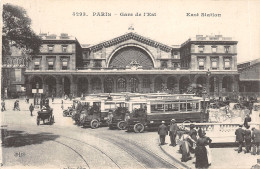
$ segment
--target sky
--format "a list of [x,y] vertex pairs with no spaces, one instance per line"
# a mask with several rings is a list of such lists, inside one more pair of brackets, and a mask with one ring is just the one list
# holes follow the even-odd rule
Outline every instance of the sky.
[[[32,21],[32,28],[37,33],[44,33],[55,34],[66,33],[76,37],[81,44],[96,44],[103,41],[111,39],[129,32],[128,28],[132,25],[136,33],[167,45],[180,45],[191,37],[195,37],[197,34],[204,35],[214,35],[221,34],[226,37],[231,37],[238,42],[237,50],[238,54],[237,59],[239,63],[255,59],[260,58],[260,0],[239,0],[233,1],[227,0],[223,1],[203,0],[191,1],[193,0],[148,0],[133,0],[131,1],[121,0],[45,0],[3,0],[2,4],[9,3],[24,7]],[[202,17],[201,13],[209,13],[221,14],[221,17]],[[106,12],[111,14],[111,16],[93,16],[93,13]],[[73,12],[85,12],[86,16],[73,16]],[[133,15],[140,12],[141,16],[120,16],[121,13]],[[200,16],[187,16],[187,13],[198,14]],[[150,13],[157,16],[144,16],[144,13]]]

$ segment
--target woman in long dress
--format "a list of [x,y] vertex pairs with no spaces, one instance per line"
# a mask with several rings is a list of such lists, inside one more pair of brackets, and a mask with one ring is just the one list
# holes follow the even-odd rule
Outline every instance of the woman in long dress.
[[182,155],[181,161],[184,162],[185,162],[191,159],[190,152],[191,146],[192,148],[191,142],[196,143],[190,136],[189,133],[189,131],[187,131],[181,136],[180,140],[181,144],[180,147]]
[[195,166],[197,168],[207,168],[211,163],[211,155],[209,147],[209,145],[212,141],[208,136],[207,138],[205,131],[202,131],[202,135],[201,136],[197,141],[197,146],[195,150],[196,161]]

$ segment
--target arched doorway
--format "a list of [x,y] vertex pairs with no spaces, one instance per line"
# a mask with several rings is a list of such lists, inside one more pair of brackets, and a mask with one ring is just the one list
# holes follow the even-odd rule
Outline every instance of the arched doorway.
[[126,92],[126,79],[121,77],[117,79],[117,92]]
[[107,93],[112,93],[113,91],[114,82],[112,78],[109,77],[105,79],[104,84],[104,92]]
[[154,86],[154,90],[155,92],[162,91],[163,85],[163,81],[161,77],[158,77],[156,78],[154,84],[155,82]]
[[179,83],[180,93],[186,93],[188,88],[190,84],[190,81],[188,77],[184,76],[182,78],[181,76]]
[[39,85],[39,89],[42,89],[43,87],[43,85],[41,77],[37,76],[35,76],[31,79],[30,83],[32,86],[31,85],[32,89],[36,89],[36,85],[38,82]]
[[222,91],[225,92],[232,92],[233,90],[233,81],[232,77],[228,76],[226,76],[223,78],[222,85]]
[[206,77],[201,76],[197,78],[196,83],[198,86],[206,87]]
[[100,78],[96,77],[95,77],[91,79],[91,85],[93,93],[101,93],[101,83],[102,83]]
[[169,77],[167,80],[167,89],[173,92],[174,92],[177,87],[177,79],[174,77]]
[[130,92],[134,93],[137,92],[138,92],[139,80],[136,78],[132,77],[132,79],[131,77],[129,81],[130,85]]
[[52,96],[56,96],[56,80],[53,76],[49,76],[45,78],[45,90],[46,96],[50,97],[50,96],[54,95]]
[[82,77],[78,79],[78,85],[77,83],[78,87],[77,86],[78,89],[78,96],[81,96],[82,94],[85,95],[88,93],[88,79],[83,77]]
[[70,93],[70,79],[68,77],[64,77],[63,80],[63,90],[64,94],[69,95]]

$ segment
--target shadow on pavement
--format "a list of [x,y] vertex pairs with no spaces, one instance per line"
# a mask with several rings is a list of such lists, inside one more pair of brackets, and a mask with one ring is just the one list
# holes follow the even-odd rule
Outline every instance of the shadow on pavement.
[[8,131],[8,136],[4,137],[2,141],[3,141],[3,147],[20,147],[28,145],[39,144],[43,143],[45,141],[49,141],[57,139],[60,136],[58,135],[54,135],[51,133],[43,132],[35,134],[29,134],[23,131],[11,130]]

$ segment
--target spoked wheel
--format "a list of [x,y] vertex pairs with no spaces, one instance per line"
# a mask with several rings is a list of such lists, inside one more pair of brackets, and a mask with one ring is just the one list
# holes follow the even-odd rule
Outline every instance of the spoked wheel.
[[40,118],[37,117],[37,125],[41,124],[40,123]]
[[134,125],[134,130],[136,133],[140,133],[144,131],[144,125],[142,123],[138,123]]
[[95,119],[93,119],[90,124],[91,128],[94,129],[99,127],[99,121]]
[[121,121],[117,123],[117,128],[121,130],[125,130],[126,128],[126,122],[125,121]]

